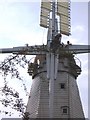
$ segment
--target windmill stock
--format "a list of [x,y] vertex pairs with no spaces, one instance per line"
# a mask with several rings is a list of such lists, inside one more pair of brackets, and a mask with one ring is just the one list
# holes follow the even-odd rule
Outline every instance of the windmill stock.
[[[82,107],[80,100],[79,95],[77,95],[78,88],[76,86],[76,80],[78,76],[81,72],[81,68],[76,63],[74,59],[74,55],[77,54],[90,53],[90,45],[74,45],[67,42],[67,44],[63,44],[61,43],[62,37],[60,36],[64,35],[69,36],[70,34],[70,1],[66,0],[64,1],[66,2],[60,1],[60,0],[56,2],[52,2],[49,0],[45,1],[41,1],[41,5],[40,26],[47,28],[48,28],[47,41],[47,45],[26,46],[15,47],[11,48],[4,48],[0,49],[0,53],[2,54],[6,53],[19,54],[32,55],[36,55],[36,57],[32,67],[30,63],[29,68],[28,70],[29,74],[33,76],[33,82],[30,95],[31,96],[28,101],[26,112],[30,112],[30,118],[84,118]],[[38,90],[38,84],[40,84],[39,89],[39,93]],[[37,97],[38,95],[38,100],[35,96],[35,93]],[[38,60],[40,61],[39,65],[37,61]],[[74,104],[75,100],[78,103]],[[58,21],[60,25],[58,27]],[[36,67],[37,63],[39,67]],[[57,15],[60,19],[58,20]],[[35,85],[36,89],[33,87]],[[75,99],[79,98],[78,99],[78,100]],[[49,15],[52,14],[51,16]],[[46,95],[43,94],[45,93]]]

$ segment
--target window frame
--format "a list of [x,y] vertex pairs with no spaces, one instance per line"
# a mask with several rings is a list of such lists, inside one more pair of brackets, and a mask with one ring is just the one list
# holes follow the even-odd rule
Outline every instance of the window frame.
[[[69,111],[69,107],[67,106],[62,106],[61,108],[63,116],[64,115],[68,115]],[[62,111],[65,110],[66,108],[67,112]]]
[[60,89],[65,89],[66,87],[65,83],[60,83]]

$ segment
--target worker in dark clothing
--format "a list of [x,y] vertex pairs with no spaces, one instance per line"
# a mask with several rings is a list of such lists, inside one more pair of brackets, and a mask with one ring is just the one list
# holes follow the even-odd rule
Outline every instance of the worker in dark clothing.
[[61,36],[62,38],[61,34],[58,34],[54,36],[54,38],[51,43],[51,47],[54,52],[57,50],[60,45],[61,41]]
[[73,45],[68,41],[67,41],[67,45]]

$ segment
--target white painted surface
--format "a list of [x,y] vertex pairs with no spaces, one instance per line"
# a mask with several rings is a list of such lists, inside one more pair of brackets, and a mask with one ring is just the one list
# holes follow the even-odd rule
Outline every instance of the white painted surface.
[[[84,118],[84,115],[81,102],[80,99],[77,83],[76,79],[70,74],[68,73],[69,71],[69,67],[67,58],[63,59],[60,58],[58,68],[59,71],[57,75],[57,79],[55,81],[54,79],[53,90],[53,106],[52,104],[53,110],[53,118]],[[39,74],[34,78],[31,90],[30,96],[31,96],[29,100],[27,106],[27,110],[25,111],[32,112],[33,112],[33,115],[29,116],[32,118],[33,117],[45,118],[49,118],[49,111],[50,113],[49,105],[51,105],[50,96],[51,93],[49,93],[49,82],[46,77],[46,72],[42,72],[44,73]],[[62,112],[62,108],[63,106],[67,106],[68,108],[68,114],[63,114]],[[65,83],[65,89],[61,89],[60,87],[60,83]],[[43,69],[44,70],[46,70],[46,64],[44,64]]]

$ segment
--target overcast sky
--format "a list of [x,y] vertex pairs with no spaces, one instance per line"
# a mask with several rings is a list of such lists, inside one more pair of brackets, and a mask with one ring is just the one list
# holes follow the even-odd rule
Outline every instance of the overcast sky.
[[[20,2],[15,2],[17,0],[13,0],[14,2],[10,2],[11,1],[7,2],[0,2],[0,48],[7,47],[12,47],[25,45],[27,43],[30,45],[34,45],[38,44],[38,45],[43,43],[45,44],[47,40],[47,30],[39,26],[40,12],[40,2],[24,2],[24,0],[18,0],[18,1],[22,1]],[[65,44],[68,39],[72,44],[88,44],[88,3],[84,2],[72,2],[71,5],[71,35],[72,36],[68,37],[63,36],[62,40]],[[77,57],[81,60],[82,66],[82,72],[77,81],[79,88],[84,111],[86,117],[88,117],[88,76],[88,61],[87,54],[82,54],[84,55],[79,55],[75,56]],[[30,78],[28,74],[27,77],[27,79],[26,76],[22,76],[28,80],[25,81],[28,86],[28,91],[31,84],[31,76]],[[17,85],[17,80],[12,81],[11,79],[10,85],[15,87],[21,89],[18,87],[20,87],[18,83]],[[6,56],[7,55],[0,55],[0,60]],[[14,115],[12,116],[16,117],[16,116],[18,117],[17,113]],[[26,71],[22,70],[22,75]],[[2,79],[2,77],[0,77],[1,81]],[[0,117],[1,118],[2,118],[2,114]]]

